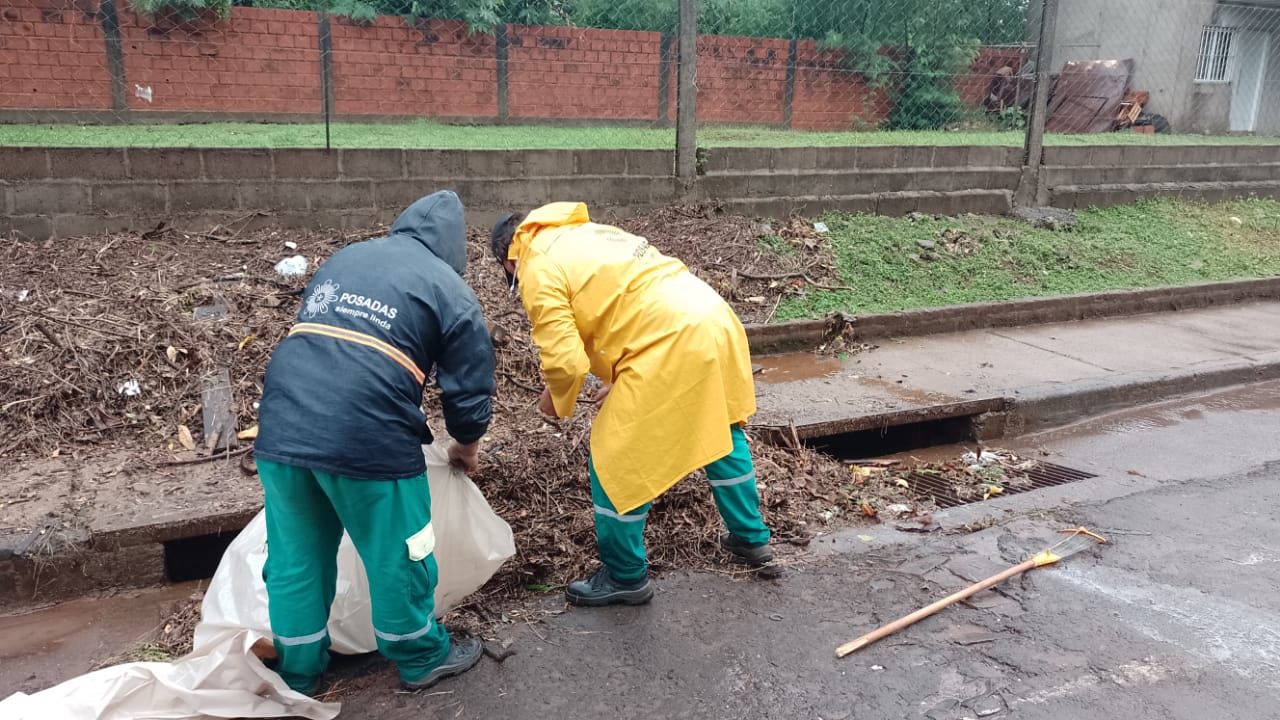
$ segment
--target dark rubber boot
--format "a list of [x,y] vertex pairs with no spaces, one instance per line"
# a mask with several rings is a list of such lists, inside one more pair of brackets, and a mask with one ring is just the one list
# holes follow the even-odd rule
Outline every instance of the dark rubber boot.
[[753,567],[759,568],[764,567],[772,563],[774,557],[767,544],[755,547],[750,546],[736,536],[726,532],[720,536],[721,547],[740,561]]
[[478,638],[451,639],[450,649],[443,662],[420,679],[413,681],[402,681],[402,686],[409,690],[422,690],[433,686],[441,680],[461,674],[474,667],[479,661],[483,653],[483,644]]
[[649,602],[654,593],[652,586],[647,576],[638,581],[627,583],[620,582],[613,577],[606,567],[601,567],[591,578],[572,582],[566,590],[566,598],[572,604],[580,606],[595,607],[618,604],[639,605]]

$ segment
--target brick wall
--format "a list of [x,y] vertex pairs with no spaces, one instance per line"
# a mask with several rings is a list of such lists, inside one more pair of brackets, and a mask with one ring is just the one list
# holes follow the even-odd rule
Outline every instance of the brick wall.
[[82,110],[110,107],[110,80],[106,67],[103,33],[94,13],[57,7],[38,0],[6,0],[5,7],[0,10],[0,107],[18,109],[49,108]]
[[[372,26],[359,26],[339,21],[332,22],[335,111],[340,114],[473,117],[493,117],[497,112],[495,43],[492,36],[468,35],[462,22],[430,21],[410,29],[401,18],[379,17]],[[308,79],[318,87],[319,75],[313,75]],[[296,13],[308,17],[314,25],[314,14]],[[308,108],[299,108],[294,112],[308,112]]]
[[983,48],[970,71],[957,79],[956,86],[962,101],[967,105],[974,107],[980,106],[987,95],[992,77],[1001,67],[1008,66],[1016,70],[1020,69],[1025,56],[1025,51],[1018,48]]
[[874,125],[887,118],[890,110],[890,98],[885,90],[872,88],[860,77],[839,69],[840,55],[834,51],[819,51],[814,40],[797,43],[797,72],[792,127],[801,130],[820,130],[849,127],[856,124]]
[[[207,113],[317,115],[323,111],[318,23],[316,13],[236,7],[225,21],[210,20],[187,27],[168,27],[126,10],[119,13],[128,109],[132,112]],[[498,48],[494,35],[469,35],[461,22],[425,20],[411,27],[401,18],[381,17],[366,25],[335,18],[332,23],[334,110],[341,116],[494,118],[500,114]],[[508,25],[507,106],[511,119],[671,121],[675,118],[676,67],[662,56],[663,38],[659,33]],[[112,110],[112,101],[103,32],[97,16],[97,0],[13,0],[0,16],[0,110]],[[788,40],[703,36],[698,40],[698,119],[709,122],[780,124],[786,119]],[[862,76],[840,68],[838,52],[819,51],[813,41],[798,42],[791,111],[792,128],[826,131],[879,123],[891,110],[888,93],[870,87]],[[1021,51],[985,50],[972,72],[956,84],[967,103],[979,105],[992,72],[1003,64],[1020,65]],[[660,119],[662,87],[667,89],[666,116]],[[668,51],[675,55],[675,38],[668,38]]]
[[[529,118],[591,118],[653,120],[658,118],[658,97],[661,63],[661,36],[657,33],[610,30],[590,30],[562,27],[509,26],[509,99],[512,117]],[[674,74],[669,68],[670,87],[675,88]],[[673,93],[668,107],[675,108]]]
[[[238,7],[228,20],[211,24],[196,35],[178,29],[164,34],[149,30],[148,24],[131,12],[120,15],[129,108],[136,111],[189,111],[270,113],[315,112],[321,109],[318,27],[313,13]],[[151,88],[151,100],[140,97],[136,87]],[[100,44],[96,55],[105,57]]]
[[786,75],[788,44],[787,40],[708,36],[698,39],[698,115],[700,120],[718,122],[780,123],[783,118],[783,97]]

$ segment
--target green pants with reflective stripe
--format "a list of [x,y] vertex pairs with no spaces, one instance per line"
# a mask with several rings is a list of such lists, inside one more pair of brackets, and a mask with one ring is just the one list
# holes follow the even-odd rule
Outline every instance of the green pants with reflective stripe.
[[[717,508],[729,531],[752,547],[765,545],[771,536],[761,517],[755,471],[744,431],[737,425],[731,427],[733,450],[729,455],[705,467]],[[624,581],[639,580],[648,572],[642,533],[651,504],[645,504],[625,514],[619,514],[603,490],[593,464],[588,462],[598,547],[601,559],[615,578]]]
[[369,582],[375,635],[379,652],[397,663],[402,680],[417,680],[443,662],[449,648],[449,634],[434,618],[434,595],[438,568],[432,554],[430,496],[426,475],[393,481],[358,480],[293,466],[257,460],[265,497],[268,557],[263,573],[269,597],[269,614],[278,658],[277,673],[295,690],[306,691],[318,680],[328,663],[329,636],[326,630],[337,579],[337,551],[345,528],[363,562]]

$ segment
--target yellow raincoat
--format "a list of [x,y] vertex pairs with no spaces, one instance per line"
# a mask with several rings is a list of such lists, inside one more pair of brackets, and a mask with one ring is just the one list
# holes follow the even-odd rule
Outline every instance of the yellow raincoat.
[[533,325],[533,338],[540,350],[541,365],[559,417],[571,416],[588,371],[613,387],[594,423],[590,448],[600,484],[619,513],[626,513],[657,497],[688,474],[732,452],[730,425],[745,422],[756,410],[748,342],[742,325],[726,302],[679,261],[661,254],[644,239],[613,227],[592,223],[584,203],[554,203],[530,212],[514,234],[508,258],[516,261],[522,300]]

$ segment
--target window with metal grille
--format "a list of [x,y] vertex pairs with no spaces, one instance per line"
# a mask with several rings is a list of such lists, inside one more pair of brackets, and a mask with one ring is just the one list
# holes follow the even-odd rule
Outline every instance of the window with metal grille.
[[1202,32],[1201,45],[1197,69],[1196,82],[1225,82],[1230,79],[1229,74],[1230,61],[1235,29],[1223,26],[1205,26]]

